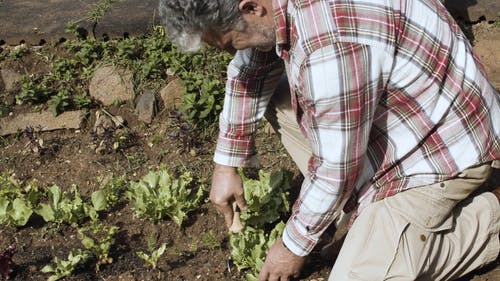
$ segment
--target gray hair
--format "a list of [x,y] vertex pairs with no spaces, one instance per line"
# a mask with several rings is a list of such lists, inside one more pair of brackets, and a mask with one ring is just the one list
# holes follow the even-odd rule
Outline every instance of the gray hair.
[[166,27],[167,33],[171,40],[187,51],[195,51],[199,49],[201,45],[201,36],[203,32],[210,30],[225,32],[231,29],[240,30],[244,28],[244,22],[239,11],[239,0],[159,0],[159,10],[162,22]]

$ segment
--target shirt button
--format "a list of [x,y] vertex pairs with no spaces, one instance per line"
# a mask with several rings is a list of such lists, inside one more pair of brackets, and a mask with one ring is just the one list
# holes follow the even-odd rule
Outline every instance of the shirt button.
[[440,183],[440,187],[443,188],[445,187],[445,183]]

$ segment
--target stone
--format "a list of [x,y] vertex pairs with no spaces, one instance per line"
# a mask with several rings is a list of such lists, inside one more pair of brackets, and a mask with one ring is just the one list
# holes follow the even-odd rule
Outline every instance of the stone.
[[148,124],[150,124],[156,112],[156,99],[154,93],[150,92],[144,92],[146,93],[142,94],[136,107],[134,113],[138,116],[139,120],[140,120]]
[[111,105],[117,102],[128,101],[133,99],[134,95],[132,74],[130,70],[123,68],[119,68],[109,65],[104,65],[95,69],[94,74],[90,82],[89,89],[89,94],[95,99],[99,101],[106,106]]
[[17,85],[21,82],[22,76],[21,74],[13,70],[6,68],[2,68],[0,71],[1,79],[3,80],[3,84],[7,93],[15,89]]
[[4,136],[17,133],[17,132],[25,130],[28,126],[32,128],[36,131],[49,131],[61,129],[79,129],[87,113],[85,110],[80,110],[76,111],[67,111],[55,116],[49,111],[26,113],[15,116],[11,116],[0,119],[0,135]]
[[160,95],[164,104],[165,108],[170,109],[178,109],[182,103],[183,99],[183,95],[185,87],[181,79],[177,78],[177,79],[173,80],[167,84],[164,88],[160,90]]

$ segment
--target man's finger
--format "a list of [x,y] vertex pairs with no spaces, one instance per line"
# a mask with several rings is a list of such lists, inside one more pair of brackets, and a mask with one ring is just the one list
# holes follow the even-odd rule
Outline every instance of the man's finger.
[[233,211],[232,207],[228,204],[225,204],[221,205],[216,205],[216,206],[218,210],[224,217],[225,222],[228,228],[229,227],[232,225],[233,217]]
[[235,195],[235,201],[238,206],[240,209],[241,210],[246,210],[247,208],[247,204],[245,199],[243,195]]
[[267,270],[266,270],[264,266],[259,274],[258,279],[258,281],[267,281],[269,276],[269,274]]
[[289,279],[285,278],[280,278],[280,276],[276,275],[269,275],[268,279],[266,280],[271,281],[286,281]]

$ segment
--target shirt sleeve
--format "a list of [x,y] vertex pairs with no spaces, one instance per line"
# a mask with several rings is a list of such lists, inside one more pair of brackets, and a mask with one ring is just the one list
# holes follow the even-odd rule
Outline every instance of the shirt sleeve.
[[297,102],[302,110],[299,117],[312,150],[312,155],[308,164],[309,175],[303,183],[300,194],[293,207],[283,235],[283,241],[291,251],[300,256],[308,255],[313,249],[321,235],[337,215],[355,187],[362,170],[375,109],[379,99],[379,93],[383,92],[382,66],[390,56],[385,56],[384,51],[361,44],[347,43],[337,43],[322,48],[311,54],[301,67],[296,95]]
[[246,49],[238,51],[228,67],[228,80],[226,84],[226,93],[223,108],[219,120],[219,127],[220,131],[214,156],[214,161],[219,164],[236,167],[254,166],[258,163],[254,143],[255,135],[258,125],[264,114],[270,99],[284,71],[283,63],[274,52],[263,52],[253,49]]

